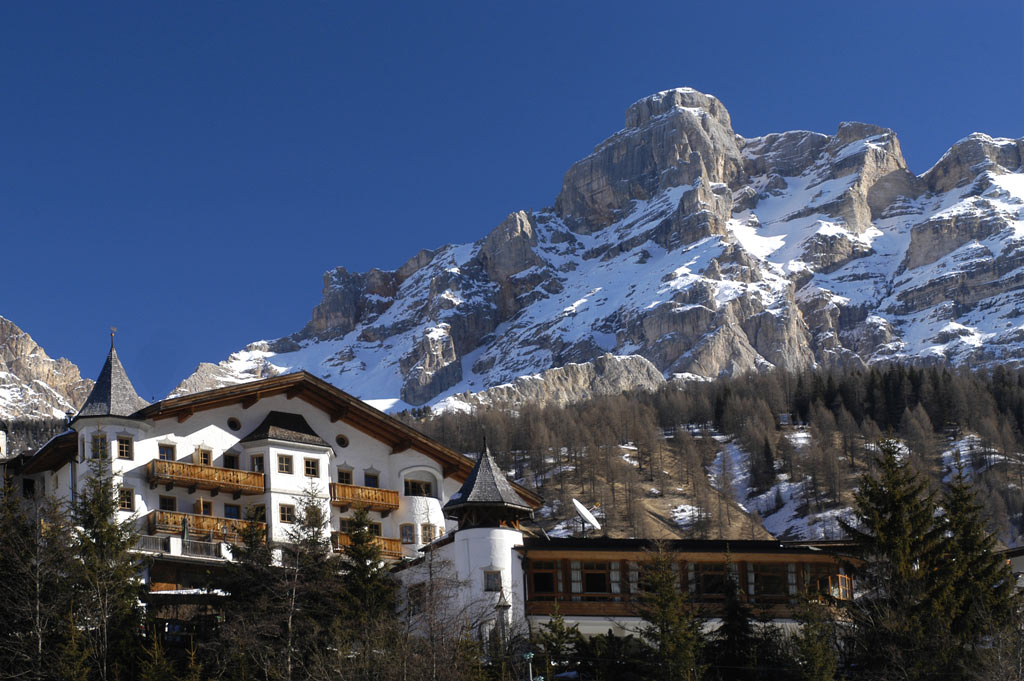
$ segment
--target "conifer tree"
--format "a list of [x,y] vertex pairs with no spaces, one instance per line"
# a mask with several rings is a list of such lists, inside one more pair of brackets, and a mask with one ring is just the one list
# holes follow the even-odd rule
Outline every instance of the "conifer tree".
[[641,630],[641,636],[651,649],[651,679],[696,681],[702,677],[703,671],[700,660],[703,643],[698,619],[694,608],[680,589],[678,574],[675,569],[676,558],[660,546],[643,566],[642,589],[639,600],[638,613],[646,623]]
[[867,677],[883,679],[896,678],[909,680],[929,678],[941,664],[946,643],[943,608],[948,587],[937,577],[943,543],[941,529],[934,521],[936,506],[924,480],[899,458],[899,444],[887,439],[880,443],[874,461],[877,474],[863,476],[855,496],[856,527],[843,522],[844,529],[853,537],[866,564],[856,573],[863,595],[854,601],[850,609],[853,626],[848,652],[856,668]]
[[353,514],[350,536],[351,544],[345,548],[343,555],[342,582],[347,599],[348,615],[349,621],[354,622],[391,616],[394,612],[397,587],[395,582],[383,561],[380,547],[370,530],[368,512],[364,509],[359,509]]
[[711,636],[709,647],[709,657],[712,662],[712,674],[716,679],[745,679],[754,678],[752,673],[757,663],[758,638],[754,626],[754,615],[752,610],[742,598],[737,584],[730,578],[726,583],[723,613],[720,626]]
[[937,571],[948,587],[943,609],[951,644],[948,649],[956,651],[950,658],[950,673],[964,673],[969,670],[977,670],[990,646],[990,640],[1001,628],[1010,624],[1019,603],[1014,594],[1013,578],[1006,561],[995,554],[995,538],[984,529],[981,506],[976,500],[973,489],[964,472],[964,468],[958,456],[951,481],[946,487],[943,500],[942,528],[944,532],[943,559]]
[[139,604],[145,588],[139,577],[139,566],[132,551],[137,540],[134,517],[123,520],[118,520],[118,493],[120,489],[109,469],[109,461],[94,458],[91,470],[72,509],[75,526],[74,550],[80,572],[76,601],[76,615],[85,632],[86,648],[89,652],[91,666],[100,681],[130,676],[135,662],[141,618]]
[[573,668],[579,648],[582,643],[582,638],[577,625],[567,626],[564,617],[560,614],[556,600],[550,619],[541,625],[534,637],[534,644],[539,650],[539,658],[543,663],[543,667],[555,675]]

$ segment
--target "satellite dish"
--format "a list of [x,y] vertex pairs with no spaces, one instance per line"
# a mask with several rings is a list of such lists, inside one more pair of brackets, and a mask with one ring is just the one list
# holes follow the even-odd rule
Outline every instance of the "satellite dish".
[[580,502],[573,497],[572,502],[583,522],[583,528],[584,538],[586,535],[586,528],[587,524],[591,525],[595,530],[600,530],[601,528],[600,524],[590,511]]

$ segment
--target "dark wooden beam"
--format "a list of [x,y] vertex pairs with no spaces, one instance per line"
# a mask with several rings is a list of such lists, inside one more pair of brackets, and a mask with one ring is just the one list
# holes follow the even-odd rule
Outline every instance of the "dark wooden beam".
[[391,450],[391,454],[395,454],[403,452],[409,449],[412,443],[408,439],[404,439],[399,441],[394,445],[393,445]]
[[338,407],[335,407],[331,414],[330,419],[332,423],[339,421],[343,419],[348,415],[349,409],[347,405],[342,405]]
[[178,414],[177,419],[179,423],[183,423],[194,414],[194,409],[190,409],[183,411]]
[[243,409],[247,409],[251,407],[256,404],[259,398],[258,392],[256,395],[248,396],[244,397],[241,401],[242,407]]

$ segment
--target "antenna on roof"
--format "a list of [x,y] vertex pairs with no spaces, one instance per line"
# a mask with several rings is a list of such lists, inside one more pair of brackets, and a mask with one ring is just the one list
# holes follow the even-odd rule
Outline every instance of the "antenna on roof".
[[580,516],[584,538],[586,538],[586,531],[587,525],[591,525],[596,530],[600,530],[601,528],[600,524],[591,512],[580,502],[573,497],[572,502],[579,516]]

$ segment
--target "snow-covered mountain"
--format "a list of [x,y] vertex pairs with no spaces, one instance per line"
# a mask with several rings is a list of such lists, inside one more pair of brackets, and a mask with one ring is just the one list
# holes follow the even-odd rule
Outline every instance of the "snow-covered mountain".
[[477,392],[554,369],[498,390],[505,400],[532,386],[534,400],[553,393],[544,386],[558,384],[557,400],[629,383],[649,384],[678,375],[709,377],[774,367],[849,366],[900,359],[921,362],[1020,363],[1024,357],[1024,140],[996,139],[978,133],[959,141],[928,171],[917,177],[908,170],[894,131],[860,123],[842,123],[834,136],[800,130],[746,139],[734,133],[728,112],[715,97],[682,87],[648,96],[627,108],[625,126],[568,170],[554,206],[538,213],[514,212],[478,242],[421,251],[397,270],[351,273],[341,266],[325,274],[322,300],[304,329],[289,337],[253,343],[216,365],[204,364],[175,391],[183,393],[303,368],[363,398],[388,398],[412,405],[434,403],[467,391]]
[[92,388],[93,381],[82,378],[77,367],[67,359],[51,359],[45,352],[30,336],[11,321],[0,316],[0,420],[8,422],[25,419],[64,418],[67,411],[82,406]]

